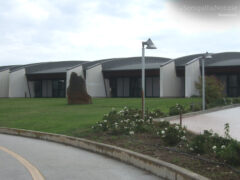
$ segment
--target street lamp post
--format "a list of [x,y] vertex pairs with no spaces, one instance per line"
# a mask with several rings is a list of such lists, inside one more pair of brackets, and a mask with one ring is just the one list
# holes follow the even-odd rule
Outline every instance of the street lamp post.
[[207,51],[205,54],[206,55],[203,55],[201,59],[202,59],[202,109],[204,112],[206,104],[205,101],[205,61],[206,59],[210,59],[212,58],[211,53],[210,55]]
[[145,47],[146,45],[146,49],[156,49],[156,47],[153,43],[151,39],[149,39],[145,42],[142,42],[142,92],[141,90],[142,98],[142,119],[144,119],[145,113]]

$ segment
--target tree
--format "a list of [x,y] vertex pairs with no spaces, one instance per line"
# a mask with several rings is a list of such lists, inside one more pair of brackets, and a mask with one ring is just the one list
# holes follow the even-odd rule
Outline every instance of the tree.
[[[213,102],[224,97],[224,85],[214,76],[205,76],[205,93],[206,103],[208,104]],[[200,76],[199,80],[200,81],[195,83],[196,87],[198,90],[201,96],[202,96],[202,79]]]

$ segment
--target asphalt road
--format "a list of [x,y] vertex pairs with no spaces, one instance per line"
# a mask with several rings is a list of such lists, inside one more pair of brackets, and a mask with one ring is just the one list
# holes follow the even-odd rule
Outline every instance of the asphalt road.
[[[230,135],[231,137],[240,141],[240,107],[236,107],[236,108],[227,109],[209,113],[193,116],[194,117],[183,118],[183,125],[185,125],[188,129],[198,133],[202,133],[205,130],[212,130],[222,136],[224,136],[224,128],[226,123],[229,123],[230,127]],[[179,120],[174,120],[173,123],[179,123]]]
[[96,154],[83,150],[61,144],[44,141],[28,138],[0,134],[0,179],[3,180],[48,180],[109,180],[154,180],[158,178],[146,172],[134,167],[107,157]]

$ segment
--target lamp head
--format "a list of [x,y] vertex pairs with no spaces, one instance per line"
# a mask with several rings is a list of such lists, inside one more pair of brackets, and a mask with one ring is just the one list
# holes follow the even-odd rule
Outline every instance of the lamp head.
[[206,52],[204,56],[205,59],[211,59],[212,58],[212,54],[211,54],[207,52]]
[[158,49],[156,47],[150,38],[145,42],[143,42],[143,45],[146,45],[146,49]]

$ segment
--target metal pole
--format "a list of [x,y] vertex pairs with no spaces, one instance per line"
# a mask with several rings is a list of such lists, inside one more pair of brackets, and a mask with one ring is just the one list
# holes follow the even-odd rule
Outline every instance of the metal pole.
[[144,119],[145,111],[145,52],[144,43],[142,43],[142,119]]
[[205,58],[203,56],[202,61],[202,109],[204,112],[205,108],[205,67],[203,66],[205,66],[204,62]]

